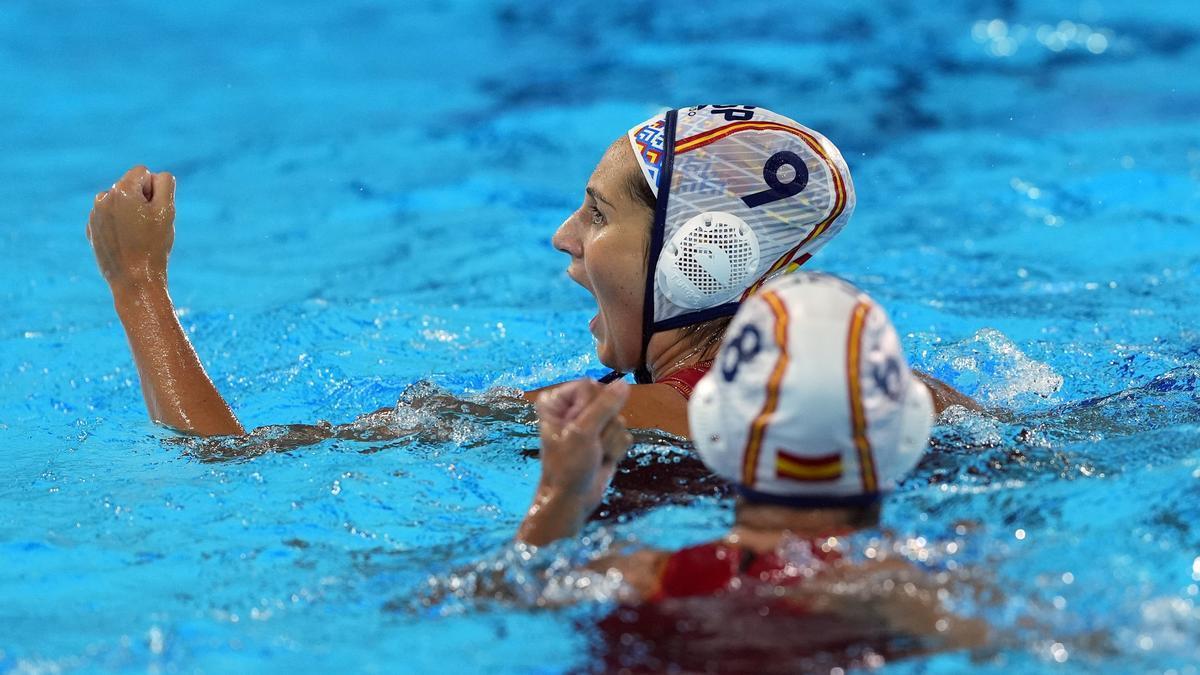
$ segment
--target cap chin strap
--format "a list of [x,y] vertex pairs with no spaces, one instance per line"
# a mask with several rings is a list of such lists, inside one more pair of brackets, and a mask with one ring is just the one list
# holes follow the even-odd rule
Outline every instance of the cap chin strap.
[[647,365],[647,353],[649,342],[654,334],[655,322],[654,292],[657,266],[662,249],[673,170],[677,111],[673,109],[665,113],[664,128],[663,161],[660,169],[658,190],[654,218],[652,225],[644,295],[642,325],[642,338],[639,365],[635,371],[635,381],[640,384],[652,383],[653,379]]
[[[649,384],[655,382],[647,364],[649,342],[656,332],[690,325],[711,319],[735,314],[739,304],[737,300],[715,307],[667,320],[656,325],[655,318],[655,286],[658,266],[664,244],[665,230],[675,154],[674,148],[677,123],[677,110],[666,111],[664,119],[664,154],[660,170],[654,218],[652,223],[644,293],[641,347],[638,366],[634,371],[635,381],[639,384]],[[614,370],[599,380],[606,384],[622,377],[624,373]]]
[[615,370],[611,370],[610,372],[600,378],[599,381],[602,384],[608,384],[624,377],[625,373]]

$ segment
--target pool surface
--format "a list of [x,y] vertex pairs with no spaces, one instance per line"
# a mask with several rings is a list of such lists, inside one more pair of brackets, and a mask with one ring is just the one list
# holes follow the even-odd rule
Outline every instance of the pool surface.
[[[549,246],[550,233],[576,206],[589,173],[609,142],[662,106],[741,102],[767,106],[823,132],[841,148],[855,179],[859,206],[849,226],[807,266],[855,281],[889,309],[913,362],[1004,414],[948,414],[935,429],[934,450],[884,507],[884,528],[846,542],[854,551],[874,547],[962,580],[981,579],[1004,593],[984,599],[952,594],[957,609],[989,621],[1000,641],[987,653],[938,655],[887,663],[898,672],[1197,672],[1200,635],[1200,9],[1195,2],[989,1],[932,4],[851,0],[824,7],[772,2],[690,3],[430,2],[210,2],[202,4],[9,0],[0,14],[0,492],[0,672],[564,672],[597,668],[595,623],[612,609],[611,586],[546,580],[614,542],[673,548],[718,536],[733,520],[730,500],[711,495],[591,526],[585,543],[563,543],[529,557],[509,543],[537,481],[536,432],[515,409],[512,422],[432,413],[412,405],[444,393],[491,400],[508,391],[604,371],[590,350],[591,298],[564,275],[566,257]],[[178,217],[170,286],[183,323],[213,378],[247,427],[328,420],[338,424],[387,405],[412,432],[387,441],[338,440],[235,459],[149,424],[122,330],[83,233],[93,196],[136,162],[178,174]],[[635,449],[644,463],[671,462],[685,451],[661,440]],[[499,576],[507,598],[473,597]]]

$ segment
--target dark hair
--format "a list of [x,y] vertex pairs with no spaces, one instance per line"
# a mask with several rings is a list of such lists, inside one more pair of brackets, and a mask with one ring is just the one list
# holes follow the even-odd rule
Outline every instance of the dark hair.
[[850,527],[859,528],[869,528],[877,526],[880,523],[882,502],[878,502],[866,506],[854,507],[847,512],[847,523]]
[[[846,526],[856,529],[864,529],[878,526],[881,522],[882,500],[874,499],[870,503],[853,505],[836,505],[832,504],[807,506],[776,504],[748,499],[742,494],[737,501],[738,507],[735,511],[735,524],[744,524],[746,511],[741,506],[752,507],[756,506],[771,507],[776,515],[769,516],[768,523],[774,521],[778,524],[777,520],[784,512],[779,509],[787,509],[798,511],[823,510],[831,519],[835,519]],[[756,522],[762,523],[762,516],[758,516]],[[789,498],[778,498],[784,500]]]
[[[710,360],[716,357],[716,352],[733,317],[729,316],[710,320],[686,326],[683,332],[683,337],[689,347],[701,348],[700,360]],[[657,208],[657,199],[638,167],[635,158],[634,169],[626,175],[625,185],[627,192],[635,202],[645,206],[653,216]],[[648,238],[643,260],[649,262],[649,239]],[[617,138],[617,143],[625,143],[625,137]]]

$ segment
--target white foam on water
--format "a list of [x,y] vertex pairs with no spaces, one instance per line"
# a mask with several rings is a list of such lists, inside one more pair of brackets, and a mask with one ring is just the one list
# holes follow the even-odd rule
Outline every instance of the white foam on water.
[[985,327],[966,340],[950,344],[932,355],[931,364],[937,370],[949,368],[957,372],[949,381],[983,404],[989,406],[1015,407],[1039,400],[1050,400],[1063,386],[1063,378],[1047,364],[1030,358],[1010,339],[998,330]]

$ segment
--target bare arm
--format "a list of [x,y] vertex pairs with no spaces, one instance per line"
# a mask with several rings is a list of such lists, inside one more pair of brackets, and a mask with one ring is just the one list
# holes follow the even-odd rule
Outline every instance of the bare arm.
[[598,558],[588,565],[588,569],[604,574],[614,570],[620,573],[624,586],[623,601],[633,604],[637,604],[651,600],[659,593],[663,569],[671,554],[667,552],[653,549],[643,549],[627,554],[615,554]]
[[933,399],[935,415],[939,415],[947,408],[958,405],[972,411],[983,411],[982,407],[972,399],[954,388],[950,385],[924,372],[913,370],[912,374],[928,388]]
[[151,420],[184,432],[202,435],[243,434],[243,427],[211,381],[177,319],[167,288],[167,260],[173,240],[175,178],[167,173],[153,174],[139,165],[125,174],[109,191],[98,194],[86,229],[100,268],[112,291],[115,307],[130,344]]
[[[167,172],[151,173],[141,165],[130,170],[110,189],[97,195],[87,229],[99,266],[112,291],[116,312],[126,332],[151,420],[198,436],[241,435],[246,431],[213,384],[176,317],[167,282],[167,261],[173,241],[175,178]],[[632,427],[660,429],[685,438],[688,434],[686,401],[669,385],[633,385],[622,412]],[[308,433],[307,425],[285,443],[289,448],[329,438],[330,433]],[[541,395],[564,385],[557,385],[525,393],[526,399],[535,403]]]
[[[629,394],[625,404],[620,413],[628,427],[635,429],[657,429],[686,438],[690,437],[687,415],[687,400],[682,397],[678,391],[666,384],[635,384],[629,386]],[[556,384],[524,393],[526,399],[535,403],[541,395],[565,385]]]
[[[690,438],[690,431],[687,418],[688,402],[678,391],[666,384],[636,384],[629,387],[630,393],[621,414],[628,426],[634,429],[657,429],[686,438]],[[950,406],[959,405],[974,411],[982,411],[982,406],[950,385],[925,373],[913,370],[913,374],[929,389],[934,403],[935,416]],[[526,399],[535,403],[541,395],[565,385],[557,384],[525,392]]]
[[836,566],[826,573],[817,575],[811,582],[789,589],[791,596],[816,611],[836,614],[848,629],[862,636],[900,634],[924,638],[924,651],[936,651],[948,649],[971,649],[984,646],[989,641],[989,629],[986,623],[978,619],[958,615],[948,610],[941,601],[940,594],[949,590],[926,573],[903,560],[887,559],[881,561],[845,566]]

